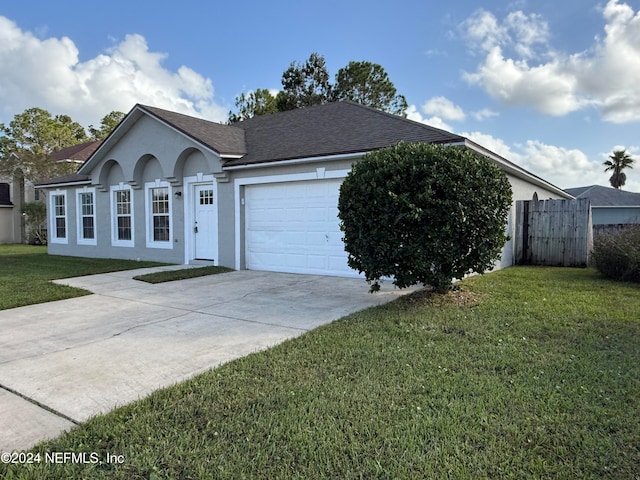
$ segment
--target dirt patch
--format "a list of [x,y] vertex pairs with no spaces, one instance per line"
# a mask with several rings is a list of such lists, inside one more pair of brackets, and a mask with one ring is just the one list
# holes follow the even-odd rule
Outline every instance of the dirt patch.
[[459,288],[453,289],[444,293],[435,292],[431,287],[426,287],[410,294],[404,297],[407,302],[414,304],[418,303],[437,307],[446,306],[471,307],[478,305],[482,301],[482,296],[464,288]]

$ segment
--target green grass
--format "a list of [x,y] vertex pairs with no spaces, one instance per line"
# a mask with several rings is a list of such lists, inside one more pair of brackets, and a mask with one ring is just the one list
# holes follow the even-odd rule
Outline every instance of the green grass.
[[153,284],[188,279],[234,271],[232,269],[220,266],[206,266],[208,267],[188,268],[177,270],[163,271],[145,274],[133,277],[133,279]]
[[54,284],[50,280],[65,278],[123,270],[163,265],[159,263],[109,259],[99,259],[75,257],[48,255],[46,247],[40,246],[18,245],[0,245],[0,310],[70,298],[90,294],[85,290]]
[[396,478],[631,479],[640,477],[640,286],[603,280],[593,270],[517,267],[463,281],[461,291],[441,296],[416,295],[345,317],[271,349],[245,357],[107,414],[94,418],[57,439],[40,444],[33,452],[91,452],[124,455],[124,464],[52,464],[0,466],[4,478],[117,478],[121,479],[276,478]]

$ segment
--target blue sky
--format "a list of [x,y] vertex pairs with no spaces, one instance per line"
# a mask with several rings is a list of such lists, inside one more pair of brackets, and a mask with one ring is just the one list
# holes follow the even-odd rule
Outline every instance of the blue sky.
[[472,1],[398,0],[394,2],[351,0],[315,2],[285,1],[127,1],[91,2],[71,0],[60,2],[22,0],[0,4],[0,122],[8,123],[17,114],[35,105],[56,114],[67,114],[84,126],[95,125],[111,110],[129,111],[137,102],[224,122],[237,94],[259,88],[279,89],[282,73],[292,61],[304,62],[313,51],[324,55],[331,77],[351,60],[365,60],[381,64],[410,105],[408,117],[466,136],[563,188],[609,183],[601,165],[614,148],[627,148],[639,164],[628,173],[625,189],[640,192],[640,0],[559,0]]

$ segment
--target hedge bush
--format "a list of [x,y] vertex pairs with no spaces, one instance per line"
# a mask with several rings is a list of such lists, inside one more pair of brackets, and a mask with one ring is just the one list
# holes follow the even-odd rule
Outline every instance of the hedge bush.
[[602,235],[594,242],[594,246],[592,254],[592,262],[597,269],[604,277],[621,281],[625,281],[640,282],[640,225],[633,225],[615,234]]
[[371,285],[371,291],[377,291],[381,278],[390,277],[395,285],[402,288],[421,283],[442,291],[449,288],[453,279],[472,272],[482,273],[492,267],[507,239],[505,226],[512,199],[511,188],[504,172],[491,160],[467,148],[417,143],[413,144],[400,144],[367,154],[353,168],[341,186],[338,208],[349,266],[364,274]]

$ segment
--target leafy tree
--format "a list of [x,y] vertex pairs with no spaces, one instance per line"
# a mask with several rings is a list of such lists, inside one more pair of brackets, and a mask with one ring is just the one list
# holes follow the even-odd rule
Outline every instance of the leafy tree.
[[408,105],[405,96],[397,94],[397,90],[382,66],[366,61],[357,62],[352,61],[345,67],[340,69],[336,75],[336,79],[333,89],[333,100],[349,100],[381,110],[390,113],[404,116]]
[[117,126],[121,122],[125,116],[125,114],[121,112],[117,111],[113,111],[108,114],[102,118],[99,128],[96,128],[92,125],[89,126],[89,131],[93,140],[102,140],[108,136]]
[[8,127],[1,125],[1,131],[9,140],[5,147],[10,147],[17,151],[28,151],[36,155],[47,155],[58,149],[74,145],[87,140],[86,132],[82,126],[66,115],[59,115],[54,117],[47,111],[38,107],[34,107],[14,116]]
[[250,118],[257,115],[276,113],[277,111],[276,97],[271,94],[268,89],[258,89],[247,94],[242,93],[235,101],[235,105],[239,113],[229,112],[229,123],[233,123]]
[[439,145],[402,143],[366,155],[357,162],[341,186],[338,207],[349,267],[364,273],[372,291],[379,290],[381,278],[392,277],[395,285],[402,288],[421,283],[442,291],[450,288],[452,280],[473,272],[481,273],[492,267],[507,239],[505,227],[511,203],[511,188],[504,172],[487,158],[465,147],[450,147]]
[[75,170],[76,165],[65,163],[57,163],[51,158],[51,154],[56,150],[78,144],[88,140],[86,133],[83,127],[66,115],[59,115],[54,117],[46,110],[35,107],[14,116],[8,127],[0,123],[0,133],[4,136],[0,137],[0,175],[11,176],[19,169],[23,172],[26,180],[36,183],[49,177],[69,173]]
[[278,111],[283,111],[306,107],[319,104],[326,103],[330,99],[331,87],[329,81],[329,77],[324,57],[316,53],[312,53],[307,61],[303,64],[292,62],[287,70],[283,73],[282,80],[283,90],[279,92],[276,98]]
[[626,175],[623,171],[624,169],[632,167],[634,161],[630,154],[623,149],[615,151],[610,155],[609,159],[602,164],[606,167],[604,172],[613,171],[612,175],[609,180],[612,187],[619,189],[626,184]]
[[404,96],[398,94],[386,71],[380,65],[369,62],[351,62],[345,67],[339,70],[335,78],[335,84],[331,86],[324,56],[313,52],[304,64],[292,63],[282,76],[283,89],[275,96],[275,106],[272,101],[273,97],[266,89],[260,89],[248,95],[242,94],[235,101],[237,113],[229,112],[229,124],[258,115],[267,114],[347,99],[365,105],[398,115],[404,115],[408,105]]

